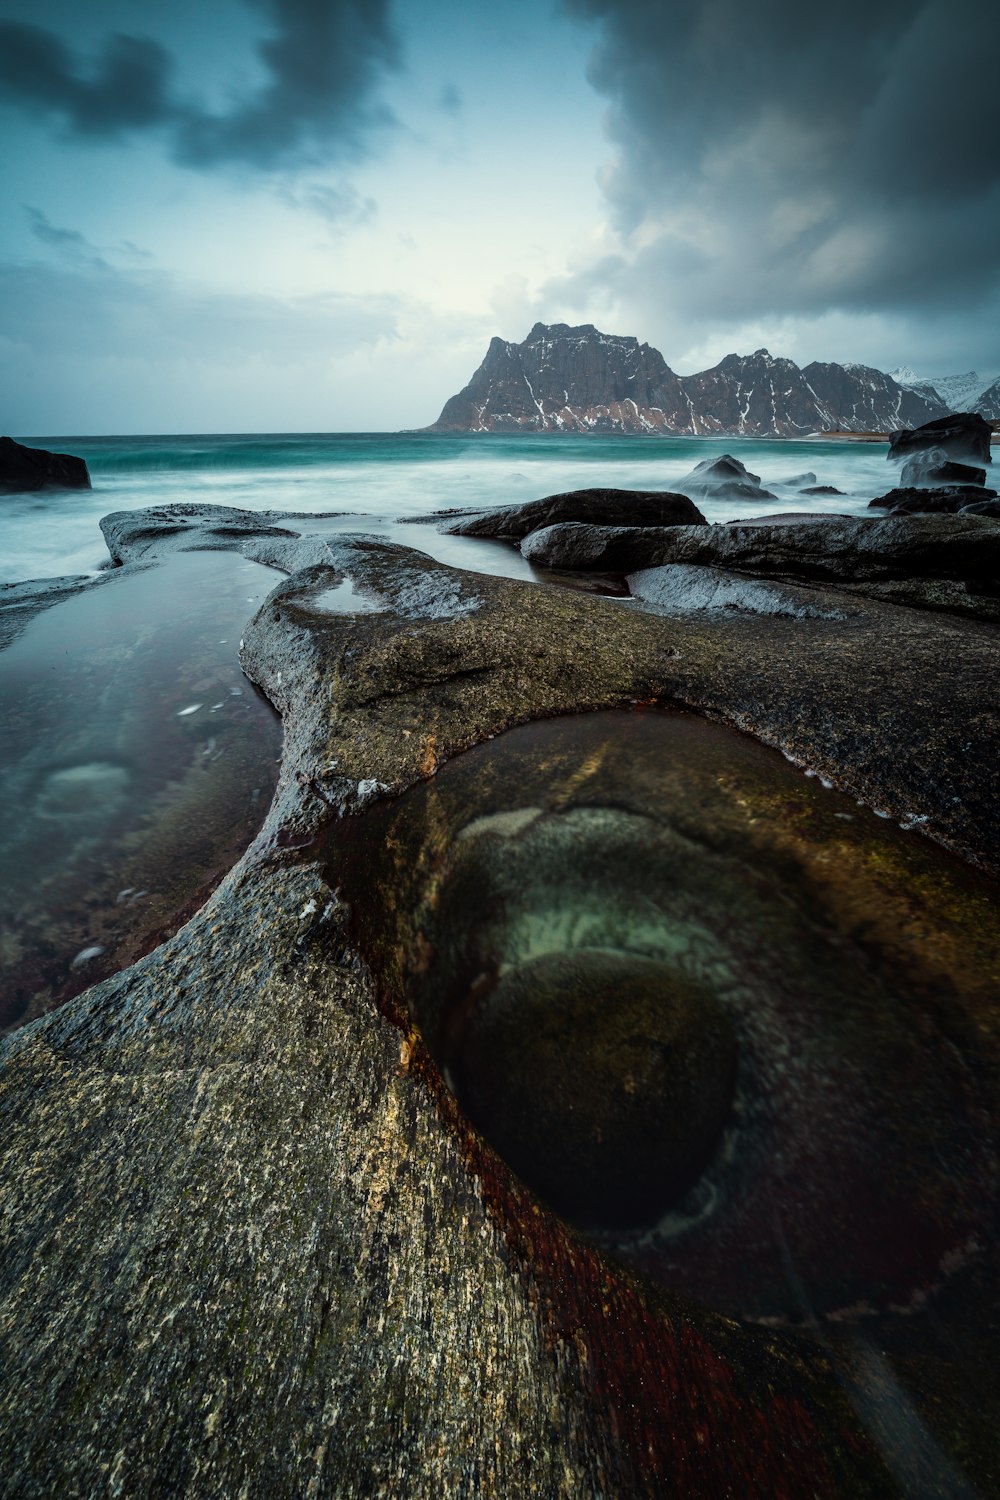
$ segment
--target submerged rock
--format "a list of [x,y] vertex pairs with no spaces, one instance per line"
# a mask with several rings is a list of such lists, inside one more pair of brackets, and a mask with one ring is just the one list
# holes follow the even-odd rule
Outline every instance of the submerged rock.
[[49,489],[91,489],[91,481],[85,461],[77,456],[24,446],[8,436],[0,437],[0,491],[8,493],[31,492]]
[[636,527],[643,526],[705,525],[705,519],[686,494],[598,488],[560,493],[521,505],[472,515],[445,527],[452,535],[499,538],[517,542],[541,528],[564,523]]
[[450,1032],[445,1066],[461,1105],[518,1175],[561,1215],[579,1224],[630,1227],[654,1223],[698,1178],[717,1149],[732,1106],[736,1063],[735,1039],[728,1016],[711,990],[672,966],[633,954],[571,953],[547,954],[508,970],[464,1012],[461,1028]]

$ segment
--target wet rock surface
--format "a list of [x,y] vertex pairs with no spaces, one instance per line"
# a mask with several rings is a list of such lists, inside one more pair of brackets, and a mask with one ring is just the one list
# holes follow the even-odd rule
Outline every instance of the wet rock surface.
[[962,485],[948,485],[934,488],[914,487],[898,487],[870,501],[869,509],[885,509],[894,514],[931,514],[936,513],[953,514],[966,511],[996,498],[997,491],[977,485],[966,484]]
[[888,458],[890,462],[908,458],[912,455],[935,451],[964,464],[987,465],[991,463],[990,447],[991,429],[989,422],[976,413],[957,413],[935,419],[915,428],[904,428],[891,434]]
[[960,515],[924,515],[818,521],[769,526],[742,526],[736,523],[702,529],[677,528],[658,534],[650,544],[656,562],[679,562],[722,567],[766,577],[786,576],[831,583],[921,577],[972,580],[995,577],[1000,566],[1000,532],[989,518]]
[[613,527],[568,522],[542,527],[526,536],[520,546],[521,554],[535,566],[550,569],[589,571],[599,570],[626,573],[642,566],[655,566],[661,559],[664,541],[671,529],[652,525]]
[[34,492],[49,489],[91,489],[91,482],[86,463],[79,457],[25,446],[6,436],[0,438],[0,493]]
[[738,499],[761,500],[776,498],[772,492],[761,487],[760,476],[750,473],[740,461],[727,453],[714,459],[703,460],[686,476],[678,482],[682,492],[696,498],[710,498],[720,500],[733,500]]
[[932,448],[925,451],[914,453],[903,463],[900,476],[900,485],[905,488],[914,486],[937,487],[953,485],[985,485],[986,469],[951,460],[944,449]]
[[518,542],[539,529],[562,523],[630,526],[705,525],[704,517],[685,494],[595,488],[561,493],[521,505],[473,515],[450,524],[445,528],[454,535],[500,538]]
[[[824,1342],[783,1325],[750,1324],[710,1286],[677,1288],[617,1242],[595,1243],[551,1213],[468,1124],[404,998],[398,965],[434,958],[416,942],[374,964],[385,901],[405,920],[404,888],[383,882],[377,899],[349,901],[324,829],[354,830],[366,861],[392,858],[392,847],[357,830],[405,789],[422,784],[430,830],[401,874],[431,892],[450,837],[484,809],[452,815],[436,796],[438,767],[520,723],[641,702],[683,705],[756,736],[861,800],[990,869],[1000,844],[993,766],[1000,719],[993,626],[811,588],[827,619],[717,611],[658,617],[581,593],[452,571],[413,551],[346,537],[273,589],[243,633],[242,666],[284,715],[285,741],[276,794],[261,834],[197,915],[157,951],[5,1041],[0,1072],[5,1240],[0,1276],[3,1462],[25,1496],[102,1492],[111,1474],[124,1493],[510,1495],[789,1493],[872,1496],[969,1484],[991,1493],[999,1402],[986,1333],[995,1305],[994,1179],[977,1154],[992,1149],[999,1068],[994,991],[975,978],[991,961],[995,892],[961,863],[912,875],[913,908],[864,840],[842,842],[801,779],[800,794],[706,763],[707,785],[727,787],[729,819],[705,840],[699,796],[672,800],[682,828],[598,780],[588,752],[556,786],[550,817],[566,835],[582,817],[595,855],[636,871],[639,845],[689,874],[691,838],[705,850],[697,906],[714,897],[720,867],[741,871],[745,843],[774,835],[801,905],[768,917],[821,955],[816,995],[789,975],[772,1010],[777,1078],[785,1027],[822,1015],[785,1096],[838,1121],[849,1080],[859,1080],[852,1122],[877,1115],[869,1082],[885,1067],[915,1080],[911,1117],[889,1119],[888,1134],[924,1143],[888,1195],[918,1206],[950,1246],[967,1224],[977,1247],[949,1259],[946,1283],[922,1279],[927,1234],[900,1236],[916,1248],[908,1269],[889,1245],[870,1343],[858,1322],[830,1323]],[[879,1013],[885,987],[858,956],[878,950],[922,976],[909,1008],[935,1039],[924,1052],[894,1002],[868,1041],[860,1018]],[[892,1279],[919,1286],[949,1333],[930,1348],[929,1322],[891,1312]],[[221,539],[258,559],[308,557],[307,539],[260,534]],[[835,1041],[849,1062],[841,1092],[817,1091]],[[338,613],[328,600],[347,579],[379,607]],[[801,882],[803,830],[819,818],[827,838]],[[844,1229],[871,1222],[871,1195],[844,1209]],[[846,1012],[836,975],[862,966]],[[129,522],[140,533],[188,516],[145,515]],[[734,536],[740,528],[682,527],[681,536]],[[546,757],[528,757],[516,809]],[[844,1308],[834,1265],[823,1307]],[[799,1181],[839,1187],[800,1159]],[[650,894],[632,881],[624,921]],[[864,926],[883,903],[885,921],[873,937]],[[908,518],[854,526],[923,528]],[[838,907],[837,940],[818,916]],[[611,755],[612,774],[637,758]]]

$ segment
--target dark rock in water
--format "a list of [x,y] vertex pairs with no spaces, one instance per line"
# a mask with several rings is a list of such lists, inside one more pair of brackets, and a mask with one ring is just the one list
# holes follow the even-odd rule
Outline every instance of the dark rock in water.
[[477,1126],[525,1182],[563,1216],[583,1226],[650,1226],[701,1174],[717,1147],[732,1104],[736,1051],[731,1022],[711,990],[667,964],[629,954],[548,954],[511,969],[467,1008],[461,1029],[452,1033],[446,1065],[459,1100]]
[[760,477],[750,473],[740,461],[727,453],[714,459],[705,459],[678,483],[683,493],[706,499],[728,500],[739,499],[773,499],[777,497],[767,490],[761,488]]
[[985,485],[986,469],[964,464],[948,458],[946,451],[941,448],[932,448],[924,452],[913,453],[903,464],[900,476],[900,487],[940,487],[954,485]]
[[817,484],[817,475],[811,471],[804,471],[804,472],[790,477],[782,481],[782,485],[789,488],[802,489]]
[[519,541],[538,529],[562,523],[639,527],[707,524],[700,511],[685,494],[597,488],[558,493],[518,506],[503,508],[466,517],[444,528],[452,535],[498,538]]
[[990,449],[991,427],[982,416],[972,413],[956,413],[926,423],[914,429],[902,429],[892,433],[887,457],[891,461],[907,458],[912,454],[939,449],[949,458],[978,465],[991,463]]
[[91,489],[91,481],[85,461],[76,456],[23,446],[8,436],[0,437],[0,492],[10,493],[38,491],[48,489]]
[[833,486],[825,485],[815,485],[802,488],[801,493],[809,495],[838,496],[844,494],[840,490]]
[[966,515],[978,515],[990,517],[1000,517],[1000,498],[993,498],[980,500],[960,507],[959,513]]
[[942,513],[954,513],[965,509],[968,505],[993,498],[997,492],[974,485],[951,485],[931,489],[919,487],[898,487],[869,502],[869,509],[884,509],[892,513],[919,514]]

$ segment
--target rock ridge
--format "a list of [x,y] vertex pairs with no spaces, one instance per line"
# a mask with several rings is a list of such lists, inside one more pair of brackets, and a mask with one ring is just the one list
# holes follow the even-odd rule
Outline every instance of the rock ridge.
[[949,408],[935,391],[905,387],[888,374],[860,364],[811,363],[803,368],[762,348],[749,355],[730,354],[712,368],[686,377],[675,374],[658,350],[632,336],[606,334],[591,324],[577,325],[536,323],[520,345],[494,336],[483,361],[463,390],[448,400],[430,432],[568,432],[795,437],[823,431],[886,432],[947,415]]

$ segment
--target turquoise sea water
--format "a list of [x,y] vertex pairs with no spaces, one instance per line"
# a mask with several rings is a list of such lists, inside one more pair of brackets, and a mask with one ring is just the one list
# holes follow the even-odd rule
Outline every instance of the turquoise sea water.
[[[812,509],[862,513],[870,499],[891,487],[896,471],[886,463],[887,445],[850,442],[546,435],[512,436],[460,436],[417,432],[392,434],[291,434],[88,437],[57,435],[18,436],[18,441],[79,455],[88,462],[94,490],[0,498],[0,582],[97,571],[107,558],[97,522],[111,511],[182,502],[206,502],[247,508],[350,512],[360,519],[343,529],[387,532],[410,546],[436,548],[432,533],[408,526],[395,534],[394,522],[448,507],[502,505],[584,486],[669,489],[703,459],[729,451],[760,477],[777,498],[763,503],[764,511]],[[844,492],[843,497],[801,497],[786,481],[807,471]],[[762,502],[708,503],[702,507],[712,522],[762,512]],[[466,566],[480,570],[490,567],[490,559],[469,545]],[[448,560],[462,565],[462,557],[449,550]]]

